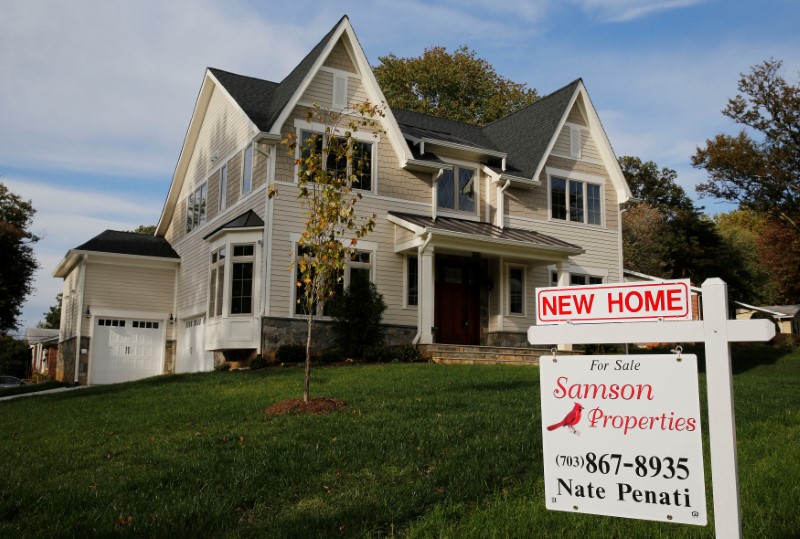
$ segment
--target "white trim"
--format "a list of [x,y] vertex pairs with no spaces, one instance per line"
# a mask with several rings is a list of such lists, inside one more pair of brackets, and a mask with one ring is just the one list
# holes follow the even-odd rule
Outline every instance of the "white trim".
[[[319,71],[331,73],[335,75],[341,75],[358,79],[360,82],[361,78],[360,74],[324,65],[319,67]],[[353,60],[351,57],[351,63]]]

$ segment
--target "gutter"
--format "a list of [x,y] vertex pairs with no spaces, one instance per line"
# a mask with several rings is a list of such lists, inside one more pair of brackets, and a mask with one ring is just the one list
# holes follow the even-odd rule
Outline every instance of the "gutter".
[[497,199],[498,207],[498,212],[497,225],[500,229],[504,229],[504,223],[505,203],[504,194],[511,184],[511,180],[507,178],[505,185],[498,189]]

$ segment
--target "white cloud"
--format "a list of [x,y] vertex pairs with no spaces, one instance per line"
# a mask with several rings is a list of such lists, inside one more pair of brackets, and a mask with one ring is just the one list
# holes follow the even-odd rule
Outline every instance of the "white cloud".
[[707,0],[572,0],[585,11],[595,15],[603,22],[628,22],[648,16],[655,13],[694,6],[709,1]]

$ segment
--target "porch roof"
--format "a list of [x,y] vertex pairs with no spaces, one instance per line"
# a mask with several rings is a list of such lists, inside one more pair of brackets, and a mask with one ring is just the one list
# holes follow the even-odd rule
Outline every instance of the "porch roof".
[[[490,223],[439,216],[435,219],[426,216],[389,211],[388,216],[389,220],[413,232],[418,236],[430,233],[433,239],[446,240],[436,242],[439,246],[451,244],[455,246],[468,247],[484,252],[489,252],[500,247],[509,255],[521,255],[545,252],[561,257],[582,254],[585,250],[578,246],[532,230],[513,228],[501,228]],[[513,252],[506,248],[515,248]]]

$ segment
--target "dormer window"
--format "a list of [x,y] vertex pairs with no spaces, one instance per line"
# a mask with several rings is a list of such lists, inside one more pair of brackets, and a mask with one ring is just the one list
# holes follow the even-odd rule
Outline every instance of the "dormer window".
[[549,180],[550,192],[550,215],[551,219],[591,225],[602,225],[602,178],[598,178],[597,181],[590,181],[594,178],[581,178],[568,177],[565,173],[564,176],[551,175]]
[[475,169],[456,165],[450,170],[445,170],[437,182],[437,206],[441,209],[447,209],[462,212],[467,212],[474,213],[476,209],[476,186],[477,172]]

